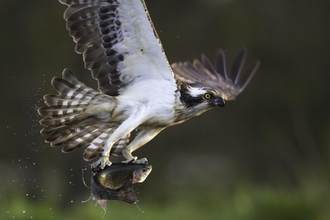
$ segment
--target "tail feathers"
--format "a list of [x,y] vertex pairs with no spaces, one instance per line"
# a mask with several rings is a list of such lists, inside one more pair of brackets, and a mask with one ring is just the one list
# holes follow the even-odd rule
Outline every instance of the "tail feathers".
[[[63,146],[63,152],[69,152],[81,147],[86,147],[84,154],[84,160],[90,160],[98,156],[103,149],[106,141],[118,126],[104,122],[99,117],[99,112],[92,110],[94,107],[104,103],[113,103],[113,97],[100,93],[88,87],[77,79],[69,70],[65,69],[62,74],[62,78],[53,78],[52,83],[58,94],[49,94],[44,96],[44,100],[47,105],[48,106],[38,109],[38,113],[45,118],[39,121],[44,127],[40,132],[49,136],[46,140],[52,146]],[[111,153],[115,155],[120,155],[122,149],[128,144],[129,138],[129,134],[127,136],[117,141],[113,147]]]
[[[91,160],[98,156],[103,151],[106,141],[117,127],[117,126],[112,127],[108,124],[95,124],[82,127],[77,126],[76,128],[65,126],[60,129],[55,130],[49,133],[50,136],[47,138],[46,142],[50,142],[52,147],[59,146],[63,146],[62,151],[65,152],[70,152],[79,148],[83,147],[87,147],[84,152],[83,156],[86,161]],[[122,149],[128,145],[130,135],[128,135],[123,138],[117,141],[113,146],[110,153],[111,155],[120,156]]]
[[85,150],[83,156],[86,161],[90,160],[96,157],[103,151],[106,141],[110,136],[116,128],[110,128],[102,130],[97,130],[97,135],[96,135],[92,138],[88,146]]
[[[109,135],[105,138],[101,137],[103,136],[101,134],[98,138],[94,139],[91,143],[85,150],[83,156],[86,161],[92,160],[93,159],[98,156],[103,151],[105,143],[107,139],[110,135]],[[129,134],[124,137],[118,140],[112,147],[109,155],[120,156],[122,155],[122,150],[127,146],[129,142],[130,134]]]
[[95,139],[100,138],[100,136],[103,133],[111,134],[113,129],[105,125],[94,124],[92,125],[87,126],[82,130],[79,129],[75,131],[75,133],[70,134],[71,137],[66,138],[62,139],[65,141],[64,144],[65,145],[62,150],[64,152],[69,152],[81,147],[86,147],[90,145]]
[[130,132],[128,135],[124,137],[119,140],[112,146],[110,154],[115,156],[119,156],[122,155],[122,150],[127,146],[128,146],[130,138]]
[[45,125],[43,126],[47,126],[41,130],[41,134],[49,133],[48,132],[48,131],[60,128],[67,122],[72,121],[78,115],[65,115],[67,116],[55,117],[46,117],[41,120],[40,119],[40,124]]
[[70,109],[63,108],[58,108],[54,107],[50,108],[48,107],[44,107],[46,108],[39,109],[39,114],[46,117],[40,120],[40,124],[45,126],[45,130],[44,128],[41,133],[45,133],[44,131],[48,129],[49,127],[53,126],[66,124],[71,121],[79,117],[79,114],[85,110],[87,108],[68,108]]
[[[87,147],[84,152],[83,156],[86,161],[91,160],[98,156],[103,151],[106,141],[117,127],[110,127],[106,124],[92,124],[94,125],[87,126],[83,129],[77,129],[75,130],[71,129],[65,131],[64,136],[59,136],[54,140],[52,142],[52,147],[55,143],[57,145],[61,144],[65,146],[62,149],[63,152],[70,152],[81,147]],[[129,139],[129,134],[123,138],[117,141],[112,147],[110,154],[117,156],[121,155],[122,149],[128,145]]]
[[[69,107],[71,106],[75,106],[78,104],[78,100],[73,99],[71,100],[67,100],[69,99],[65,96],[60,95],[56,94],[48,94],[43,97],[44,98],[44,102],[49,106],[60,106],[64,105]],[[82,105],[87,105],[90,99],[86,99],[88,100],[79,100],[79,104]]]
[[[83,156],[86,161],[90,160],[94,158],[99,155],[99,153],[103,151],[106,141],[110,136],[115,129],[111,128],[113,129],[109,129],[105,130],[99,135],[95,138],[93,140],[85,150]],[[112,147],[110,153],[110,155],[118,156],[122,155],[122,150],[127,146],[129,142],[130,134],[129,134],[124,137],[118,140]]]
[[[109,96],[94,90],[78,80],[72,73],[69,69],[64,69],[62,74],[62,78],[58,78],[54,77],[51,82],[51,83],[54,88],[60,95],[47,95],[44,97],[46,104],[51,103],[52,105],[56,105],[56,101],[58,101],[58,104],[64,104],[68,106],[73,105],[82,104],[86,104],[92,101],[93,103],[101,101],[109,101]],[[69,100],[73,101],[67,103]]]
[[79,81],[68,69],[65,69],[62,74],[62,78],[53,78],[52,84],[59,94],[49,94],[44,96],[44,100],[47,105],[46,107],[42,107],[37,110],[39,114],[45,117],[39,122],[46,127],[40,133],[46,133],[49,131],[60,128],[74,121],[81,120],[90,115],[82,114],[89,107],[94,105],[98,105],[104,103],[109,103],[113,101],[113,98],[104,94],[98,92],[88,87],[84,84]]
[[52,147],[60,146],[64,144],[67,141],[75,136],[80,129],[81,128],[69,128],[66,126],[63,127],[57,130],[54,130],[46,140],[46,142],[51,144]]

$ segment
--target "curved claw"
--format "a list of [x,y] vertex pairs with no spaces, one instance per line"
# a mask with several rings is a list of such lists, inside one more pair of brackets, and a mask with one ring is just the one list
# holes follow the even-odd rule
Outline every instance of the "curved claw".
[[148,162],[147,158],[142,158],[137,160],[134,162],[137,164],[148,164]]
[[91,165],[92,169],[96,169],[95,170],[99,169],[103,169],[107,166],[111,166],[112,163],[111,162],[109,159],[109,157],[105,156],[101,156],[103,157],[99,157],[101,158],[99,159]]
[[136,159],[138,158],[136,156],[131,159],[125,160],[127,161],[122,161],[122,163],[126,163],[139,164],[148,164],[148,162],[147,158]]

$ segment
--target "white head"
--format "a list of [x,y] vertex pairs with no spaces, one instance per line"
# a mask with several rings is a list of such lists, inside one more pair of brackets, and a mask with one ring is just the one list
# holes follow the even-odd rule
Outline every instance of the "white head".
[[225,100],[216,93],[215,90],[209,88],[201,87],[203,88],[198,87],[194,87],[188,86],[186,87],[181,89],[181,95],[180,99],[186,108],[191,109],[194,116],[200,115],[202,113],[214,107],[224,107],[225,105]]

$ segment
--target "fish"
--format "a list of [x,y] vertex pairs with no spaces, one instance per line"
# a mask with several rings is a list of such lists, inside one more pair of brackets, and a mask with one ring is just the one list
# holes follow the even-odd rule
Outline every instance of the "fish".
[[138,201],[133,189],[133,184],[138,183],[144,182],[152,170],[152,165],[148,164],[119,163],[114,163],[110,166],[106,166],[104,169],[92,170],[93,172],[91,179],[91,196],[92,200],[96,200],[99,205],[105,210],[107,201],[112,200],[117,200],[126,202],[132,204],[136,204]]

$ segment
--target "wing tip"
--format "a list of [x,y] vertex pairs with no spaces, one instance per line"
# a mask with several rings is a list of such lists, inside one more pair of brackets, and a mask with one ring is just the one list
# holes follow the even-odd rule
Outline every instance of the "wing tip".
[[[238,94],[242,92],[247,85],[258,69],[260,65],[260,61],[258,60],[255,61],[246,68],[244,68],[244,64],[247,56],[248,49],[244,46],[238,53],[235,58],[230,70],[229,74],[227,74],[226,62],[225,55],[225,51],[219,47],[216,51],[214,67],[209,60],[203,53],[201,56],[201,61],[195,59],[190,67],[186,62],[181,62],[172,64],[173,72],[188,85],[191,84],[191,77],[199,77],[203,76],[203,79],[199,79],[199,83],[215,87],[218,92],[228,100],[233,100]],[[199,74],[195,75],[197,71]],[[193,84],[196,84],[195,80]],[[215,75],[217,79],[214,77]]]

